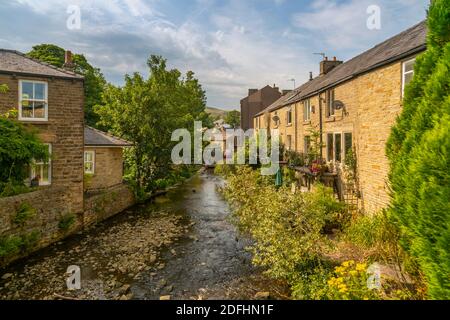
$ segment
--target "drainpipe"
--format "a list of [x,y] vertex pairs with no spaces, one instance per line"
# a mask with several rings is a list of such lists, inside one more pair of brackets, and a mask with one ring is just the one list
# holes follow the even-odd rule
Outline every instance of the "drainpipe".
[[297,113],[297,103],[295,103],[294,106],[294,132],[295,138],[294,136],[295,142],[295,152],[298,152],[298,142],[297,144],[298,135],[297,137],[298,131]]

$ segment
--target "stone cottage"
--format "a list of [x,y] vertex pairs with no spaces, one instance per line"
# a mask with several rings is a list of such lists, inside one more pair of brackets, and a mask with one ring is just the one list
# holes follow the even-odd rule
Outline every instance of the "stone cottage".
[[[25,239],[36,238],[36,242],[31,249],[26,249],[32,251],[45,246],[81,229],[90,224],[120,212],[134,203],[133,194],[127,185],[122,184],[123,165],[122,148],[131,144],[123,140],[113,137],[90,128],[84,128],[84,78],[69,69],[73,66],[70,52],[66,53],[66,69],[53,66],[28,57],[18,51],[0,49],[0,84],[6,84],[9,89],[7,93],[0,95],[0,113],[17,110],[19,122],[36,130],[38,136],[48,148],[50,157],[47,163],[36,159],[30,169],[27,183],[36,187],[36,191],[0,199],[0,239],[19,237]],[[86,171],[92,172],[93,176],[91,188],[101,190],[100,195],[89,197],[84,192],[84,176]],[[24,208],[36,213],[23,224],[15,224],[15,216]],[[0,257],[0,265],[18,257]]]
[[123,184],[123,148],[132,146],[132,143],[116,137],[88,126],[84,127],[84,160],[85,190],[89,191],[96,190],[102,190]]
[[322,144],[321,157],[335,165],[343,163],[350,149],[355,153],[357,164],[357,178],[360,208],[367,213],[375,213],[386,207],[389,201],[387,177],[389,165],[385,152],[386,143],[397,116],[401,111],[404,88],[413,77],[415,57],[426,49],[426,22],[424,21],[370,49],[344,63],[335,58],[331,59],[325,58],[320,64],[320,75],[305,83],[255,116],[254,123],[256,128],[279,129],[284,144],[301,153],[307,153],[311,142],[311,130],[318,130]]

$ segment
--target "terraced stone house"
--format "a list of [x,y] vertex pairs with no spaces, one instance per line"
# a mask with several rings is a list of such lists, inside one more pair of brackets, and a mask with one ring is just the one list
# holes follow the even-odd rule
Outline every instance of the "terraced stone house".
[[290,149],[307,154],[311,141],[311,130],[318,130],[323,147],[321,156],[338,167],[343,161],[351,148],[355,153],[357,162],[357,177],[361,210],[370,213],[375,213],[387,206],[389,202],[387,177],[389,166],[385,151],[386,142],[397,116],[401,111],[404,88],[413,77],[415,57],[426,49],[426,22],[424,21],[345,62],[325,58],[320,64],[320,75],[310,80],[278,100],[254,117],[255,128],[279,129],[282,142]]

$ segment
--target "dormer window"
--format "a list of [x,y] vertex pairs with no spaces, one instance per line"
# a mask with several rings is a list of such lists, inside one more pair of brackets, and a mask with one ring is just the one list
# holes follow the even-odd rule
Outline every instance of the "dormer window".
[[47,82],[26,80],[19,80],[19,120],[30,121],[48,121],[48,86]]

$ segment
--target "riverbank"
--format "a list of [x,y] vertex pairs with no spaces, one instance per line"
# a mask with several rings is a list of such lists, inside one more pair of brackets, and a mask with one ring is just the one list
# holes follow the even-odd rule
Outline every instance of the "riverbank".
[[[251,256],[245,249],[249,244],[249,240],[240,238],[236,230],[228,221],[230,212],[227,204],[215,189],[223,184],[223,180],[207,172],[201,172],[178,187],[169,190],[167,194],[156,198],[154,202],[136,206],[102,223],[85,233],[60,242],[0,271],[0,299],[160,299],[161,295],[174,299],[243,299],[266,298],[287,299],[286,289],[283,285],[267,279],[251,264]],[[69,265],[78,265],[81,269],[81,291],[67,291],[65,273]]]

